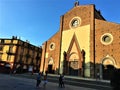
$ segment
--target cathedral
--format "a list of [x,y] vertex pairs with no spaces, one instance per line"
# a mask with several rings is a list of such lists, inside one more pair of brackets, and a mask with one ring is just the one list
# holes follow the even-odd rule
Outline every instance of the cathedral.
[[73,8],[65,13],[65,14],[61,16],[60,21],[60,27],[58,32],[56,33],[50,38],[45,42],[43,43],[42,48],[42,55],[40,69],[41,72],[46,72],[53,74],[62,74],[74,76],[86,77],[95,78],[97,74],[98,72],[100,76],[100,79],[109,79],[112,73],[112,72],[115,68],[118,69],[120,68],[120,48],[119,50],[120,42],[120,24],[115,23],[106,21],[104,17],[101,15],[100,11],[96,9],[94,4],[86,5],[79,5],[79,1],[76,1]]

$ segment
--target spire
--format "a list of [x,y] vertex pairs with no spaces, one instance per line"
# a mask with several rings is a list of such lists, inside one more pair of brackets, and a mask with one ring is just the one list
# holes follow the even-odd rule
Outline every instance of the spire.
[[76,0],[74,4],[75,8],[77,6],[79,6],[79,2],[80,1]]

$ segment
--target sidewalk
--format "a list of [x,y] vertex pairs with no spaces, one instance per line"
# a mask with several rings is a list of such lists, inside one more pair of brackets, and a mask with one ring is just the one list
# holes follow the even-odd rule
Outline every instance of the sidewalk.
[[[65,78],[78,79],[83,80],[96,81],[96,80],[97,79],[90,78],[86,78],[74,76],[71,76],[65,75]],[[110,80],[97,80],[98,81],[103,82],[110,83]],[[60,75],[51,74],[47,74],[50,76],[60,77],[58,76]]]

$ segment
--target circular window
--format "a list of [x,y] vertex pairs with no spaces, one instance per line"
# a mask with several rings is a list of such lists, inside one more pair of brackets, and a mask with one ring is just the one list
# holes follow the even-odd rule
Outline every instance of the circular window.
[[78,19],[74,19],[71,23],[71,26],[74,27],[75,27],[79,26],[79,20]]
[[106,36],[102,36],[104,37],[102,38],[104,42],[109,43],[111,41],[111,37],[107,35],[104,35]]
[[49,47],[51,49],[49,50],[54,50],[55,48],[55,43],[51,43]]
[[107,45],[112,43],[113,39],[113,36],[111,34],[107,33],[101,36],[101,40],[102,44],[103,44]]
[[75,28],[79,26],[80,24],[80,20],[82,20],[78,17],[73,18],[70,22],[70,24],[69,24],[71,28]]

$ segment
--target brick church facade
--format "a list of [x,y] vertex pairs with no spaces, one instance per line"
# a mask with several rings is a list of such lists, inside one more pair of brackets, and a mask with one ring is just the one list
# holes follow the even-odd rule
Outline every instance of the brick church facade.
[[60,28],[58,32],[53,35],[50,39],[43,43],[42,59],[41,60],[40,71],[43,72],[48,71],[48,73],[55,73],[53,74],[63,73],[66,75],[80,76],[83,77],[96,77],[96,74],[99,73],[101,79],[108,78],[106,77],[110,76],[114,68],[120,68],[120,48],[119,50],[120,42],[120,24],[118,24],[111,22],[106,21],[102,15],[101,15],[100,11],[96,10],[95,5],[92,4],[88,5],[79,5],[79,2],[75,2],[74,7],[63,15],[61,16],[60,23]]

